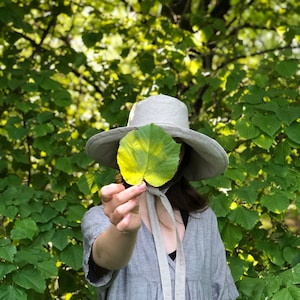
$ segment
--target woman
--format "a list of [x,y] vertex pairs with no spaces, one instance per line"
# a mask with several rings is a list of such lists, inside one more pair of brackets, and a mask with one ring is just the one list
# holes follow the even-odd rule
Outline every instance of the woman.
[[136,103],[131,110],[127,127],[118,128],[97,134],[89,139],[86,149],[88,154],[97,161],[107,166],[117,169],[116,157],[120,139],[130,131],[151,123],[158,125],[178,142],[182,143],[179,169],[172,180],[158,189],[144,183],[126,188],[123,183],[116,183],[105,186],[101,189],[102,204],[87,211],[82,221],[82,229],[84,240],[84,259],[83,266],[87,280],[98,288],[98,299],[158,300],[178,299],[203,300],[218,299],[227,300],[236,299],[238,294],[226,262],[225,250],[218,231],[216,217],[206,201],[187,182],[214,177],[223,173],[227,166],[228,160],[225,150],[214,140],[189,128],[188,111],[184,103],[175,98],[163,95],[156,95]]

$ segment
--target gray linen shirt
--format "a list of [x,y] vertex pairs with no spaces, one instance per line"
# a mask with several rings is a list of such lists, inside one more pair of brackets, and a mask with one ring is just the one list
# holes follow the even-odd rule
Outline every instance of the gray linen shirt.
[[[119,271],[111,271],[103,276],[99,276],[94,272],[93,263],[91,260],[91,253],[92,245],[96,237],[104,231],[110,224],[109,220],[105,215],[101,205],[89,209],[85,214],[82,221],[82,231],[84,239],[84,249],[83,268],[88,282],[98,288],[98,299],[101,300],[107,299],[112,300],[162,300],[163,296],[155,247],[153,237],[144,223],[139,230],[137,240],[133,254],[127,266]],[[216,217],[212,210],[209,208],[203,212],[191,213],[188,222],[183,241],[183,245],[186,262],[186,300],[232,300],[238,298],[238,293],[226,262],[225,250],[219,234]],[[175,272],[175,262],[168,256],[171,278],[174,286]]]

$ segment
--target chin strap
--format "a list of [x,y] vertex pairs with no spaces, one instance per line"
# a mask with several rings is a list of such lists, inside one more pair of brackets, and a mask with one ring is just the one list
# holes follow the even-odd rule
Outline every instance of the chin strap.
[[157,196],[170,216],[176,230],[177,247],[176,258],[175,283],[175,300],[185,300],[185,271],[186,273],[185,264],[185,260],[182,243],[180,237],[172,207],[168,199],[165,194],[160,190],[151,186],[147,186],[147,204],[149,213],[150,221],[156,249],[158,260],[163,293],[164,300],[171,300],[173,299],[169,265],[167,255],[165,250],[164,243],[162,236],[156,211],[155,206],[155,196]]

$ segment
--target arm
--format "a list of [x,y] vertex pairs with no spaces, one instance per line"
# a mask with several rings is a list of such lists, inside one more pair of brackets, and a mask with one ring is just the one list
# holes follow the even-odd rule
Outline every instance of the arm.
[[93,245],[92,253],[94,262],[103,268],[110,270],[117,270],[126,266],[132,254],[135,244],[138,231],[141,225],[141,218],[139,212],[139,202],[137,197],[146,190],[146,184],[142,182],[142,184],[125,189],[123,185],[119,184],[113,184],[106,186],[101,189],[102,201],[104,212],[108,217],[111,223],[107,230],[106,230],[97,237]]

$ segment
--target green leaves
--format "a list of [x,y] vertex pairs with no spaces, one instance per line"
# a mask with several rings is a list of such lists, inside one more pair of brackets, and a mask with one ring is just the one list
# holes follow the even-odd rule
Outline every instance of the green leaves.
[[286,128],[286,133],[287,135],[291,140],[299,145],[300,145],[300,123],[296,122],[295,122],[290,125],[290,126]]
[[241,288],[245,296],[249,297],[249,299],[264,299],[269,298],[277,300],[295,300],[299,299],[300,294],[300,290],[297,286],[300,281],[300,264],[294,268],[290,269],[275,277],[274,275],[264,276],[261,280],[257,278],[246,278],[241,281]]
[[251,139],[257,137],[259,134],[259,130],[250,122],[246,120],[241,120],[236,123],[236,127],[238,132],[240,136],[246,139]]
[[25,219],[21,220],[17,220],[16,223],[16,228],[11,231],[11,236],[12,238],[17,240],[22,239],[27,239],[27,238],[32,240],[35,235],[38,231],[38,228],[36,224],[33,220],[29,219]]
[[287,208],[290,202],[290,197],[292,196],[288,194],[288,193],[280,191],[277,191],[270,195],[264,195],[261,200],[261,204],[268,208],[269,210],[274,212],[276,213],[280,213],[284,212]]
[[[60,269],[73,268],[77,270],[81,269],[82,253],[81,238],[80,228],[76,229],[85,211],[84,207],[77,198],[76,194],[69,189],[69,197],[61,197],[61,199],[54,199],[53,193],[36,190],[36,182],[32,180],[33,186],[26,185],[15,175],[9,175],[0,179],[0,213],[6,225],[5,239],[3,236],[4,231],[0,232],[1,237],[0,242],[0,281],[0,299],[27,299],[26,294],[35,295],[44,293],[51,278],[57,278],[59,268],[56,262],[62,262]],[[39,114],[38,120],[42,123],[49,119],[50,114]],[[77,155],[76,168],[80,164],[85,165],[89,162],[84,162],[82,155]],[[14,161],[21,161],[18,154],[21,150],[11,151]],[[4,283],[14,282],[13,288]],[[31,162],[22,159],[23,165]],[[67,180],[63,183],[65,187],[69,184]],[[74,172],[75,159],[72,164]],[[77,184],[73,184],[77,192]],[[64,169],[61,174],[66,174]],[[62,160],[61,166],[65,165]],[[41,172],[38,177],[43,176]]]
[[158,125],[150,124],[128,133],[125,137],[121,139],[117,157],[117,161],[120,168],[121,175],[128,184],[135,185],[140,183],[144,180],[149,184],[156,187],[162,186],[174,176],[178,167],[179,161],[180,145],[175,142],[172,137],[163,131]]
[[258,222],[259,218],[258,212],[248,209],[247,209],[244,207],[239,207],[235,209],[230,213],[229,218],[232,222],[234,222],[238,224],[244,228],[248,230],[252,229],[255,225]]
[[69,245],[62,253],[62,260],[70,266],[75,270],[79,270],[80,269],[82,265],[82,261],[83,249],[81,246],[77,245]]
[[289,78],[293,75],[295,74],[298,69],[298,61],[296,60],[285,60],[287,61],[282,61],[277,63],[275,67],[275,69],[278,73],[278,74],[283,76],[287,78]]
[[0,286],[0,299],[3,300],[13,300],[17,299],[22,300],[28,300],[26,292],[22,289],[17,287],[14,285],[8,285],[4,284]]
[[103,36],[103,33],[101,32],[84,32],[82,36],[82,39],[87,48],[93,47],[97,42],[100,42]]
[[252,122],[264,132],[270,136],[272,137],[280,128],[281,126],[281,122],[277,119],[275,115],[265,115],[257,113],[253,116],[252,121]]
[[3,259],[8,261],[13,262],[14,255],[16,254],[17,250],[16,246],[12,245],[8,239],[2,239],[0,242],[0,257]]
[[46,286],[45,285],[45,280],[43,279],[38,271],[32,268],[28,268],[16,273],[13,278],[15,283],[20,286],[26,289],[32,289],[40,293],[42,293],[44,290]]

